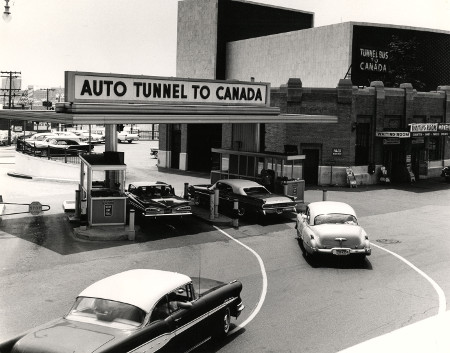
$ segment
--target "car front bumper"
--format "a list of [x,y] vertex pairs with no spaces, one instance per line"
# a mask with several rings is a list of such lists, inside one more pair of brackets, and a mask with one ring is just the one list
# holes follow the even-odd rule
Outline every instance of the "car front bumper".
[[171,216],[172,217],[176,217],[192,215],[192,212],[183,212],[165,213],[148,213],[142,212],[142,216],[147,217],[154,218]]
[[276,207],[266,208],[262,209],[261,214],[265,215],[274,214],[281,214],[287,212],[295,212],[296,214],[296,207],[294,206],[290,206],[288,207],[282,207],[278,208]]

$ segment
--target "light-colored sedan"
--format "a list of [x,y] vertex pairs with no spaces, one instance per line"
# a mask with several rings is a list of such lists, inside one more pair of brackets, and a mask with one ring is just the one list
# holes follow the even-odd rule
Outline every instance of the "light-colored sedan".
[[371,254],[371,248],[368,236],[364,229],[359,225],[355,211],[350,205],[342,202],[326,201],[310,203],[307,207],[305,212],[297,215],[296,226],[295,226],[300,246],[306,256],[313,256],[322,253],[340,256],[351,255],[357,256],[363,259],[367,256]]

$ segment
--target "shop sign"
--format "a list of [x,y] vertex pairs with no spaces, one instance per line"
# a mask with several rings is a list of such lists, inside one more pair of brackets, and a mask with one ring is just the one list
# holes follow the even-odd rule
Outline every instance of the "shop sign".
[[410,132],[437,132],[438,130],[438,123],[412,123],[414,124],[409,124],[410,126]]
[[425,142],[423,137],[418,137],[416,138],[412,138],[411,141],[412,144],[423,144]]
[[188,80],[190,79],[121,75],[112,75],[96,73],[66,72],[67,102],[112,102],[143,103],[170,103],[193,104],[239,105],[263,106],[268,104],[267,99],[269,92],[269,84],[265,83],[217,81],[207,80]]
[[410,133],[408,132],[398,132],[386,131],[382,131],[380,132],[376,132],[376,137],[396,138],[408,138],[410,137]]
[[342,156],[342,148],[333,148],[332,151],[332,155],[335,156]]
[[361,71],[367,71],[387,73],[387,64],[389,56],[389,52],[385,50],[376,49],[360,48],[359,50],[360,58],[359,63],[359,67]]
[[383,140],[383,145],[396,145],[400,144],[400,139],[398,138],[386,138],[384,139]]

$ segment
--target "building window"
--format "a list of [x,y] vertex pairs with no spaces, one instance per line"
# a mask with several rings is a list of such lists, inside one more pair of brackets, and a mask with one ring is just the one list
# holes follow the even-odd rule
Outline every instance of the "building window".
[[358,122],[356,129],[356,134],[355,157],[355,165],[367,165],[369,162],[369,152],[370,130],[370,123],[362,123]]

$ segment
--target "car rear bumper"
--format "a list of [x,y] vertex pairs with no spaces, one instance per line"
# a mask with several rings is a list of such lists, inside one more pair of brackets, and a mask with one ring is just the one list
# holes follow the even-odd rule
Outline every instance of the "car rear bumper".
[[296,207],[294,206],[290,206],[288,207],[282,207],[278,208],[276,207],[270,208],[266,208],[262,209],[261,213],[264,215],[273,214],[281,214],[287,212],[296,212]]
[[356,254],[367,255],[367,256],[371,255],[371,248],[356,249],[348,248],[334,248],[328,249],[316,248],[312,248],[313,252],[318,253],[330,254],[335,255],[349,255]]

